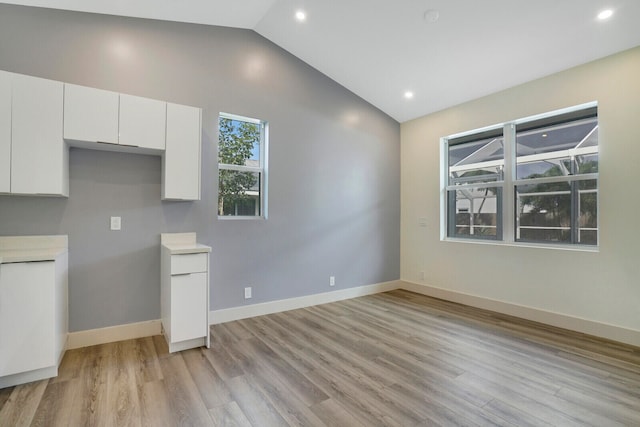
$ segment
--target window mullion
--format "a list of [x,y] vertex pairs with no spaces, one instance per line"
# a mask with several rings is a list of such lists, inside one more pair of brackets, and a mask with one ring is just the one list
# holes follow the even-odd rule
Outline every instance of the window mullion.
[[514,186],[516,162],[516,133],[514,124],[507,124],[504,128],[504,170],[502,202],[502,234],[504,242],[514,242],[515,238],[514,234],[516,226],[515,221],[515,190]]

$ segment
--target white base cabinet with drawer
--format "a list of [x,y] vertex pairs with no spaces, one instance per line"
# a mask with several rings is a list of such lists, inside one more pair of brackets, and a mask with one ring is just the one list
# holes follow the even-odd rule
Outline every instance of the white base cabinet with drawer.
[[209,326],[209,257],[210,247],[197,244],[195,233],[162,233],[161,240],[161,312],[163,332],[171,353],[191,348],[203,346],[210,347]]

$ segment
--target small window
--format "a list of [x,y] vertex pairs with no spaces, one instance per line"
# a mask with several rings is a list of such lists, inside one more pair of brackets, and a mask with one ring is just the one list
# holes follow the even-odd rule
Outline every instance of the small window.
[[222,218],[266,218],[266,196],[267,123],[261,120],[221,113],[219,119],[218,168],[219,172],[218,183],[218,216]]
[[596,246],[598,242],[598,176],[599,162],[597,106],[593,103],[582,106],[503,124],[492,129],[465,133],[443,139],[445,185],[443,194],[446,214],[444,220],[447,237],[535,243]]

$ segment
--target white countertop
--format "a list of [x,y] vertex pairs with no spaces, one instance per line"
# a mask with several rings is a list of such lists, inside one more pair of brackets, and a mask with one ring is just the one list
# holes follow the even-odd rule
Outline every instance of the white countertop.
[[171,255],[183,254],[206,253],[211,252],[211,247],[197,243],[193,244],[168,244],[166,243],[162,245],[167,248]]
[[196,233],[191,232],[189,233],[161,233],[161,245],[167,249],[171,255],[202,253],[207,253],[211,252],[211,247],[196,243]]
[[5,263],[33,262],[40,261],[53,261],[60,255],[68,251],[66,248],[39,248],[37,249],[4,249],[0,250],[0,264]]
[[68,251],[68,239],[66,235],[60,235],[56,236],[0,236],[0,263],[17,263],[24,262],[53,261],[59,256]]

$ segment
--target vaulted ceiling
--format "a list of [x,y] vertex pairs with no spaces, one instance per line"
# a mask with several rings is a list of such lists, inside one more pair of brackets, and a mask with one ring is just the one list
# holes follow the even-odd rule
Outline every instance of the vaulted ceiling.
[[[636,0],[370,0],[153,0],[23,0],[1,2],[16,4],[116,15],[252,29],[322,72],[399,121],[402,122],[621,51],[640,45],[640,1]],[[597,14],[609,8],[614,14],[606,20],[597,19]],[[306,15],[302,22],[295,17],[300,10]],[[410,91],[414,97],[404,97]]]

